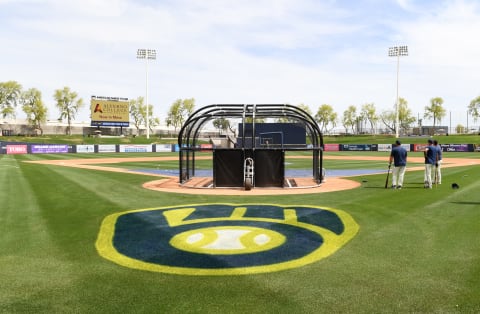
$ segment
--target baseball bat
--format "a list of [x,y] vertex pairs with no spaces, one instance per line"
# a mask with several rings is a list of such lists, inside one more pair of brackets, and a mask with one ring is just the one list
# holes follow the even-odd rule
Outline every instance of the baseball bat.
[[388,187],[389,177],[390,172],[391,164],[389,164],[387,172],[387,175],[385,183],[385,189],[389,188]]

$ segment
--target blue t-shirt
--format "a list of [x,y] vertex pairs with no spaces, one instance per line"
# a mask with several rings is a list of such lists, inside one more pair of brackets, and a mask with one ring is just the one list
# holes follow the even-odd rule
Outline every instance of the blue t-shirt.
[[439,145],[435,146],[435,147],[437,150],[437,157],[438,155],[437,159],[438,161],[442,160],[442,147]]
[[436,157],[438,152],[434,145],[430,145],[426,147],[425,158],[425,164],[430,164],[434,165],[436,162]]
[[406,166],[407,158],[407,152],[405,148],[399,145],[400,146],[395,146],[393,147],[391,152],[391,156],[393,156],[394,164],[395,167],[404,166]]

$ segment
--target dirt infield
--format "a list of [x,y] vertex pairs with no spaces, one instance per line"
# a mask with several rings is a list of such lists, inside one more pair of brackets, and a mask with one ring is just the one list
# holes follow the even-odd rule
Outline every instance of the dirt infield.
[[[162,177],[162,179],[147,182],[143,184],[143,188],[159,191],[177,193],[211,195],[255,195],[298,194],[321,193],[351,189],[359,187],[360,183],[349,179],[337,177],[327,177],[326,181],[319,186],[314,181],[312,178],[293,178],[297,183],[297,187],[291,188],[254,188],[248,191],[241,188],[199,188],[196,182],[210,179],[199,177],[185,185],[180,185],[177,177],[170,177],[163,175],[152,173],[139,172],[121,168],[109,167],[101,166],[101,164],[110,164],[126,162],[138,162],[145,161],[149,162],[178,160],[178,157],[121,157],[119,158],[104,158],[82,159],[58,160],[27,161],[30,163],[34,163],[107,171],[114,172],[133,173],[147,176]],[[442,168],[465,166],[480,165],[480,159],[443,158]],[[387,166],[388,156],[323,156],[324,159],[378,161],[384,161]],[[421,157],[409,157],[409,163],[423,163],[424,159]],[[408,167],[406,171],[416,171],[423,170],[424,166],[417,166],[413,167]],[[308,156],[289,156],[289,158],[312,158]],[[210,159],[210,157],[197,157],[197,159]]]

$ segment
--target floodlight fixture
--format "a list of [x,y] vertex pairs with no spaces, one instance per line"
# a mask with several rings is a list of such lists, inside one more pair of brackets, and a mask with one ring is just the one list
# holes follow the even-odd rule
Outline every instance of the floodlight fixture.
[[146,115],[146,134],[147,140],[149,137],[149,132],[150,134],[149,125],[149,117],[148,96],[148,60],[156,60],[156,50],[154,49],[138,49],[137,52],[137,59],[145,59],[146,75],[146,86],[145,93]]
[[408,46],[404,45],[402,46],[394,46],[389,48],[388,52],[388,56],[391,57],[397,57],[397,71],[396,92],[396,101],[395,112],[396,110],[395,116],[396,114],[395,121],[395,128],[396,138],[400,137],[399,136],[399,61],[401,56],[408,56]]
[[388,55],[391,57],[404,56],[408,56],[408,46],[395,46],[389,48]]

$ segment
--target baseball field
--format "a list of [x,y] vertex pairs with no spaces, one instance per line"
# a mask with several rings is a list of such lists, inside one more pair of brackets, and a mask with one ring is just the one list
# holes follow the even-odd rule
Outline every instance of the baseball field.
[[[42,154],[0,155],[0,313],[480,313],[480,155],[476,153],[444,153],[441,183],[428,190],[423,187],[423,159],[420,153],[410,153],[403,190],[384,189],[388,159],[388,152],[332,152],[325,155],[324,166],[327,170],[327,180],[322,186],[311,189],[269,189],[265,192],[216,190],[193,189],[195,193],[173,187],[146,188],[149,182],[173,179],[157,174],[154,170],[179,168],[175,153],[130,153],[127,160],[115,153],[93,154]],[[286,160],[291,168],[309,168],[309,159],[290,156]],[[328,177],[328,170],[343,170],[346,175]],[[348,170],[368,169],[364,174],[348,175]],[[199,160],[198,167],[209,168],[211,160]]]

